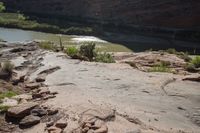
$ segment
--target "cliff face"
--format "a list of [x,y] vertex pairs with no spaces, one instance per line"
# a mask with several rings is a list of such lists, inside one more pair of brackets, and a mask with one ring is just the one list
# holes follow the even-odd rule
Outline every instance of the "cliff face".
[[133,25],[170,27],[177,28],[189,28],[200,27],[200,4],[199,0],[0,0],[5,3],[9,10],[18,10],[22,11],[26,13],[32,13],[44,15],[49,16],[61,16],[65,18],[72,18],[77,20],[81,20],[87,22],[94,22],[103,24],[108,23],[116,25],[120,25],[131,26]]

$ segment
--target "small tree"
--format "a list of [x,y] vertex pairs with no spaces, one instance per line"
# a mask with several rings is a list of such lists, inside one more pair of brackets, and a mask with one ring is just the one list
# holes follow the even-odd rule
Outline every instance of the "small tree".
[[3,2],[0,2],[0,12],[6,11],[4,10],[6,9]]

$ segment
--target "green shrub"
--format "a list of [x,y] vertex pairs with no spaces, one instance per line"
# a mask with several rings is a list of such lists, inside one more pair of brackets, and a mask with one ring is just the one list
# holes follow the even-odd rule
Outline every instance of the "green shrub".
[[197,72],[196,68],[195,67],[192,63],[188,63],[185,67],[186,70],[190,72]]
[[177,54],[177,53],[176,49],[172,48],[170,48],[166,50],[167,53],[172,54]]
[[38,44],[40,48],[47,50],[49,50],[56,51],[57,49],[57,47],[51,42],[47,41],[43,41]]
[[170,64],[166,62],[160,62],[160,63],[156,65],[149,69],[149,72],[171,72],[171,69],[169,67]]
[[164,66],[155,66],[151,68],[150,67],[149,72],[171,72],[171,71],[168,67]]
[[2,70],[4,72],[5,72],[11,75],[13,70],[14,66],[10,61],[7,61],[3,63],[1,71]]
[[95,48],[96,44],[92,42],[90,42],[86,44],[80,46],[80,55],[86,57],[89,61],[93,61],[96,55]]
[[0,12],[6,11],[4,10],[6,9],[3,2],[0,2]]
[[0,113],[4,113],[7,112],[7,111],[10,107],[9,106],[1,105],[0,106]]
[[65,51],[65,52],[68,56],[72,57],[79,54],[79,50],[74,46],[70,47],[67,47]]
[[200,66],[200,56],[198,56],[194,57],[191,61],[191,63],[196,67],[194,68],[199,68]]
[[110,63],[115,63],[115,61],[112,55],[108,53],[104,53],[102,54],[97,54],[96,58],[95,56],[95,61],[97,62]]
[[0,99],[3,99],[7,97],[8,98],[10,98],[17,95],[14,91],[6,91],[8,92],[0,93]]

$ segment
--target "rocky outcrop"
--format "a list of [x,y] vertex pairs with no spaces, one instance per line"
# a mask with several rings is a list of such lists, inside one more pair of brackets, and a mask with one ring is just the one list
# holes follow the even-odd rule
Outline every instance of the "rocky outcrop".
[[165,1],[157,0],[148,0],[150,1],[142,0],[79,0],[77,1],[69,0],[12,0],[0,0],[5,2],[9,10],[20,10],[26,13],[30,13],[45,16],[52,16],[61,18],[69,20],[73,20],[85,22],[97,22],[102,24],[109,23],[111,24],[128,26],[137,25],[159,26],[166,27],[181,27],[186,28],[184,27],[190,28],[199,26],[200,20],[200,11],[199,7],[200,5],[199,1],[195,0],[186,1],[178,0],[169,0]]

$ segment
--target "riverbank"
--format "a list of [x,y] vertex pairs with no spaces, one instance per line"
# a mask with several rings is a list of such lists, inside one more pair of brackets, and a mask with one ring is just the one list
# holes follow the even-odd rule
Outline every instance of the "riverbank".
[[0,27],[13,28],[17,28],[27,30],[40,31],[50,33],[60,34],[77,35],[94,35],[97,33],[90,27],[75,27],[71,26],[65,27],[60,27],[56,25],[53,25],[45,23],[40,23],[34,20],[30,20],[29,17],[22,15],[24,14],[14,13],[0,13]]
[[[18,80],[18,86],[25,90],[30,99],[25,101],[30,106],[34,108],[34,112],[37,108],[33,107],[32,102],[36,102],[44,114],[38,118],[32,127],[20,128],[19,124],[24,124],[24,121],[16,124],[7,124],[8,128],[6,128],[6,123],[0,129],[11,131],[13,130],[21,132],[34,133],[36,132],[45,133],[44,129],[70,132],[80,131],[93,131],[99,129],[109,133],[125,133],[129,132],[154,133],[177,133],[181,132],[190,133],[196,133],[200,130],[199,123],[199,93],[200,95],[199,86],[198,73],[191,73],[184,70],[185,61],[178,56],[174,54],[159,52],[125,53],[115,53],[114,56],[117,63],[106,64],[104,63],[88,62],[77,60],[73,60],[64,53],[48,51],[40,49],[34,41],[26,44],[3,45],[0,57],[1,61],[10,60],[15,66],[13,71],[17,72],[15,76],[20,77],[25,74],[24,80]],[[176,68],[180,73],[171,74],[167,71],[163,72],[143,71],[153,66],[153,61],[159,62],[160,61],[170,62],[171,69]],[[59,114],[51,116],[44,113],[49,107],[55,109],[59,110]],[[65,126],[61,129],[56,126],[60,119]],[[23,102],[16,106],[24,108],[23,99],[28,97],[20,99]],[[29,122],[36,119],[34,117],[28,117]],[[13,112],[16,107],[9,109],[9,112]],[[55,91],[57,92],[55,96],[51,96]],[[131,64],[127,64],[127,62],[135,62]],[[45,127],[50,124],[51,128]],[[33,115],[37,115],[37,113],[31,113]],[[33,110],[29,108],[28,111]],[[40,81],[38,84],[36,81]],[[50,96],[45,100],[47,96]],[[10,116],[15,117],[15,115]],[[68,124],[66,125],[66,120]]]

